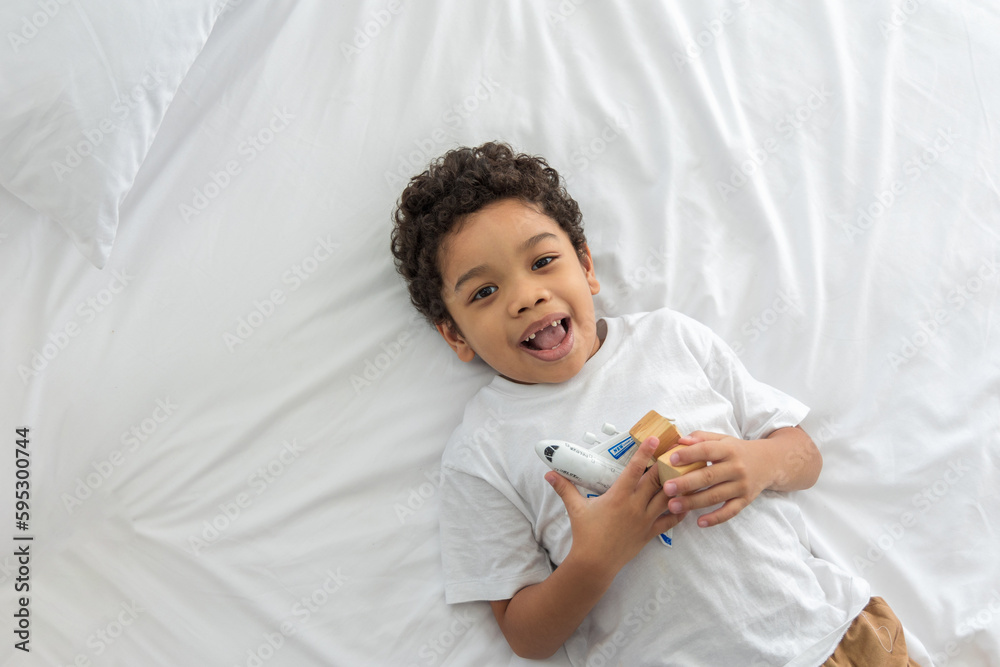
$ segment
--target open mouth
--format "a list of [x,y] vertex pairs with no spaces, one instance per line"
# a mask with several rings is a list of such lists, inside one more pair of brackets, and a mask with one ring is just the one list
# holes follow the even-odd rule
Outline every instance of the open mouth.
[[556,360],[563,357],[572,349],[573,337],[571,321],[569,317],[562,317],[543,324],[520,342],[520,347],[524,350],[537,358],[548,361]]

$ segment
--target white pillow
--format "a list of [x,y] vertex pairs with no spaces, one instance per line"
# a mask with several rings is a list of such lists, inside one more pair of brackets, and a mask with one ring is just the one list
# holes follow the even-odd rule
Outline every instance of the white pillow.
[[179,85],[206,42],[226,0],[3,0],[0,4],[0,30],[5,42],[0,48],[0,184],[35,209],[61,224],[80,251],[99,269],[107,263],[118,226],[119,206],[129,191]]

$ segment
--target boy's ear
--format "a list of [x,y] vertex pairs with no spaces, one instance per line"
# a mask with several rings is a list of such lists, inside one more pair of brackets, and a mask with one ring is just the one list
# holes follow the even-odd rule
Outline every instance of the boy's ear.
[[598,294],[600,290],[600,285],[596,277],[593,260],[589,246],[585,244],[584,247],[585,253],[580,256],[580,262],[584,269],[588,284],[590,287],[592,295]]
[[453,324],[446,322],[442,322],[435,325],[436,329],[461,360],[465,362],[471,362],[475,357],[475,352],[464,339],[460,331]]

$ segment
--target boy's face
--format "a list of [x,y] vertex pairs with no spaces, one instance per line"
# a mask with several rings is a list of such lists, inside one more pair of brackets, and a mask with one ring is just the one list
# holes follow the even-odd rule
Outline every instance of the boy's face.
[[518,199],[507,199],[493,203],[468,216],[462,225],[444,240],[438,258],[443,281],[442,297],[459,330],[442,323],[436,327],[462,361],[470,361],[477,355],[505,378],[522,383],[557,383],[573,378],[600,346],[592,297],[600,291],[589,249],[581,260],[566,233],[554,220]]

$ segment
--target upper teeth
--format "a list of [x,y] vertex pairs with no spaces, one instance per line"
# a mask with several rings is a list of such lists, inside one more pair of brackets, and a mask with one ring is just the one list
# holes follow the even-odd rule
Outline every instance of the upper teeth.
[[[560,320],[556,320],[551,323],[551,325],[546,325],[549,326],[555,327],[560,324]],[[527,337],[524,341],[525,343],[526,341],[534,339],[536,334],[534,333],[533,333]]]

